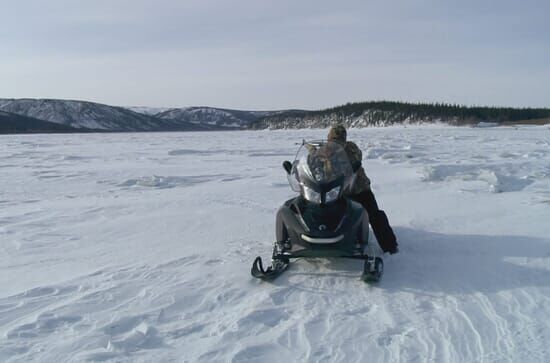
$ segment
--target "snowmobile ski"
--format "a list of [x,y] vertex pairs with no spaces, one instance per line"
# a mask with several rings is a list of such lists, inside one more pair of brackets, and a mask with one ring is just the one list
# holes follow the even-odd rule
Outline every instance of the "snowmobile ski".
[[380,257],[370,257],[365,260],[364,269],[361,278],[362,280],[368,283],[374,283],[378,282],[381,278],[383,274],[384,270],[384,266],[383,261]]
[[253,277],[258,278],[264,280],[273,280],[281,274],[287,269],[289,265],[289,261],[286,259],[272,259],[272,265],[264,269],[262,259],[258,256],[254,261],[251,269],[251,273]]

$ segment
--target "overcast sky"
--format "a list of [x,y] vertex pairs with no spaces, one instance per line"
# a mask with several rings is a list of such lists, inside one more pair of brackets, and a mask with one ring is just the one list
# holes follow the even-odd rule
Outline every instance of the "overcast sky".
[[550,107],[550,1],[421,0],[373,1],[278,0],[274,1],[248,0],[78,0],[0,0],[0,97],[11,98],[28,97],[82,99],[116,105],[179,106],[203,105],[246,109],[323,108],[348,102],[369,100],[440,101],[463,104]]

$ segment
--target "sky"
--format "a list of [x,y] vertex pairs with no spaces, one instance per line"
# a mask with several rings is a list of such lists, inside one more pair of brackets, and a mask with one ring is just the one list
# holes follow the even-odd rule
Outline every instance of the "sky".
[[114,105],[171,107],[208,106],[256,110],[290,109],[319,109],[356,101],[385,100],[550,108],[550,0],[499,1],[403,0],[386,1],[264,0],[80,0],[0,0],[0,98],[50,98],[81,99]]

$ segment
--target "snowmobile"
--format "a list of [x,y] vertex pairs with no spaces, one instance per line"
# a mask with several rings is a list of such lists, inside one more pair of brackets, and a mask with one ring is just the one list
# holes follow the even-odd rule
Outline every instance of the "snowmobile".
[[304,141],[297,152],[294,162],[284,161],[283,166],[287,174],[287,178],[292,190],[299,193],[297,197],[287,200],[278,210],[276,218],[276,241],[273,246],[271,265],[264,269],[262,258],[258,256],[253,262],[251,270],[252,276],[265,280],[273,280],[288,268],[291,259],[302,258],[347,258],[364,260],[362,279],[368,282],[379,281],[383,273],[383,260],[369,242],[369,223],[368,214],[360,204],[346,197],[346,193],[353,184],[355,176],[352,166],[342,145],[331,141]]

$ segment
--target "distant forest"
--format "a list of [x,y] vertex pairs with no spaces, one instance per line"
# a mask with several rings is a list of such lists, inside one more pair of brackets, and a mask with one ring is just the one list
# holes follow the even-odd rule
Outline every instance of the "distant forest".
[[251,128],[261,128],[280,124],[286,122],[289,127],[300,119],[319,120],[328,118],[338,122],[342,122],[349,118],[360,117],[367,112],[368,125],[378,122],[386,122],[387,124],[400,123],[405,120],[429,122],[439,120],[456,124],[471,124],[481,122],[508,123],[518,122],[525,123],[532,121],[544,123],[550,122],[550,108],[515,108],[507,107],[467,106],[455,104],[439,103],[417,103],[386,101],[371,101],[367,102],[349,103],[343,105],[321,110],[311,111],[293,110],[265,117],[253,124]]
[[385,101],[372,101],[370,102],[350,103],[323,110],[310,112],[311,115],[340,114],[344,116],[361,115],[365,110],[373,109],[385,112],[399,113],[406,117],[411,116],[418,119],[429,118],[438,118],[447,119],[455,117],[461,120],[471,120],[493,122],[510,122],[526,120],[541,119],[550,117],[550,108],[523,108],[467,106],[455,104],[439,103],[416,103]]
[[444,118],[457,117],[464,120],[470,119],[481,120],[491,122],[497,122],[516,121],[538,119],[550,117],[550,108],[522,108],[500,107],[480,107],[476,106],[472,107],[454,104],[440,103],[415,103],[383,101],[375,102],[348,103],[344,105],[317,112],[320,113],[344,113],[345,115],[360,114],[367,109],[377,109],[383,111],[390,111],[397,112],[409,115],[414,115],[419,118],[430,117],[439,117]]

